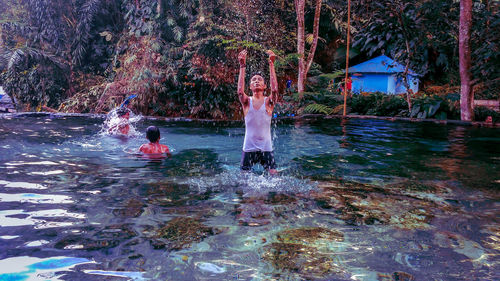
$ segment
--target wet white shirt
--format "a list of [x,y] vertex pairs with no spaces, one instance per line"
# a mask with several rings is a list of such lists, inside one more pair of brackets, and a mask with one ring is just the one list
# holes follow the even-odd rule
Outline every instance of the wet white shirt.
[[250,97],[250,107],[245,117],[245,137],[243,147],[243,152],[264,151],[273,151],[272,145],[271,134],[271,121],[272,117],[266,111],[266,106],[267,96],[264,100],[264,102],[258,110],[253,107],[253,99],[254,98]]

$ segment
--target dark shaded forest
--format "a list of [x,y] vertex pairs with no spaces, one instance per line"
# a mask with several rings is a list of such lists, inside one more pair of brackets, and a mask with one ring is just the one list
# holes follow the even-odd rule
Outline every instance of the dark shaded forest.
[[[341,99],[332,81],[336,81],[345,65],[347,25],[347,1],[325,0],[321,5],[317,45],[312,66],[307,75],[304,93],[299,93],[292,87],[287,91],[287,79],[296,84],[299,55],[297,51],[297,16],[294,1],[236,0],[0,0],[0,83],[8,94],[15,99],[21,111],[55,110],[62,112],[105,113],[118,105],[129,95],[137,94],[130,107],[135,111],[147,115],[223,119],[239,119],[242,113],[235,91],[238,67],[237,54],[242,49],[248,49],[248,75],[261,71],[266,75],[266,50],[271,49],[279,56],[276,63],[281,103],[277,109],[278,115],[310,113],[339,114]],[[404,64],[421,75],[421,91],[412,95],[414,110],[409,109],[403,97],[380,95],[356,95],[349,98],[350,111],[360,114],[433,117],[459,119],[460,80],[458,48],[460,0],[358,0],[351,3],[351,34],[350,65],[357,64],[382,53]],[[499,1],[473,1],[471,34],[470,38],[472,87],[476,99],[500,99],[500,28]],[[306,1],[304,14],[306,45],[312,44],[316,1]],[[476,119],[481,119],[496,113],[476,107]]]

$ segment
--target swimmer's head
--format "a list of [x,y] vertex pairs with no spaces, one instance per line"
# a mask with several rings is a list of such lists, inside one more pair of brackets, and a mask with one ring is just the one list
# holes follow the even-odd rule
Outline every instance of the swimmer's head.
[[127,117],[129,116],[125,116],[130,113],[129,109],[125,108],[126,107],[122,107],[120,108],[116,111],[116,112],[119,117]]
[[146,131],[146,138],[152,143],[154,143],[158,141],[160,137],[160,133],[159,129],[155,126],[149,126]]

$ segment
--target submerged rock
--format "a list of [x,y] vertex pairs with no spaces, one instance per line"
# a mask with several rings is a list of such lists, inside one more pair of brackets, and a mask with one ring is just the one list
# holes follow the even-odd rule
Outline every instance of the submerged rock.
[[334,209],[337,217],[352,225],[360,225],[383,224],[391,225],[403,229],[430,229],[430,222],[434,217],[432,210],[441,206],[432,201],[419,198],[394,189],[385,189],[380,187],[363,184],[336,182],[327,182],[319,186],[324,190],[317,192],[313,192],[312,196],[320,207],[327,209]]
[[[130,225],[123,224],[125,225],[114,225],[108,226],[97,232],[89,230],[85,235],[69,235],[59,240],[55,243],[54,247],[58,249],[73,249],[94,250],[98,250],[115,247],[124,241],[136,236],[137,234],[131,229]],[[85,236],[90,236],[90,238]]]
[[339,266],[338,257],[334,254],[339,247],[339,242],[344,241],[344,236],[341,232],[320,227],[305,227],[303,228],[291,229],[280,232],[276,235],[278,242],[271,243],[265,246],[262,258],[279,271],[284,271],[298,274],[304,278],[322,278],[344,272]]
[[414,281],[415,279],[411,274],[404,272],[395,272],[392,274],[378,274],[378,276],[377,280],[380,281]]
[[486,231],[483,231],[489,234],[483,241],[484,244],[488,247],[495,250],[500,251],[500,225],[496,224],[497,225],[492,225],[488,226]]
[[333,241],[340,242],[344,241],[344,236],[341,232],[320,227],[310,227],[306,228],[302,228],[287,230],[280,232],[277,236],[278,240],[282,242],[289,243],[298,243],[315,244],[318,240],[323,241]]
[[297,202],[297,198],[293,197],[292,195],[284,194],[285,193],[270,192],[268,195],[267,199],[264,201],[268,204],[293,204]]
[[144,207],[145,205],[140,201],[134,198],[132,198],[125,203],[125,205],[120,208],[117,208],[113,209],[113,213],[115,216],[126,217],[137,217],[141,215]]
[[235,207],[236,217],[240,225],[249,226],[260,226],[269,224],[271,222],[272,212],[272,207],[265,204],[261,201],[257,200],[248,201],[243,204],[237,205]]
[[203,193],[194,192],[190,190],[188,185],[179,184],[171,182],[161,182],[146,186],[144,196],[148,197],[147,198],[147,202],[151,204],[160,206],[165,207],[176,207],[186,205],[190,201],[203,200],[207,200],[207,195]]
[[188,177],[203,176],[203,175],[208,176],[222,172],[221,164],[218,159],[218,154],[210,149],[188,149],[179,152],[173,157],[167,159],[162,163],[165,167],[164,173],[168,176]]
[[198,242],[211,235],[217,234],[221,231],[204,225],[198,220],[193,218],[183,217],[179,217],[171,220],[164,226],[156,231],[155,238],[152,243],[155,248],[161,248],[161,244],[169,250],[179,250],[188,247],[193,243]]
[[263,260],[267,261],[276,269],[280,271],[286,271],[292,273],[296,273],[307,278],[320,278],[339,271],[335,264],[333,257],[331,255],[324,253],[320,253],[316,248],[297,243],[286,243],[276,242],[264,247],[264,252],[262,256]]

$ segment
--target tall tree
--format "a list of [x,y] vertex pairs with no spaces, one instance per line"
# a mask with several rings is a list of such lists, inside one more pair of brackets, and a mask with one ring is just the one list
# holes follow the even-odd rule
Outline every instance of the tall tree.
[[460,98],[461,120],[466,121],[470,121],[474,118],[472,106],[473,100],[473,93],[471,85],[471,52],[470,43],[472,19],[472,0],[460,0],[460,14],[459,37],[459,67],[461,83]]
[[314,19],[312,41],[310,49],[308,55],[307,60],[305,60],[305,43],[306,39],[305,30],[305,20],[304,20],[306,0],[294,0],[296,12],[297,20],[297,52],[299,56],[298,67],[298,76],[297,89],[299,93],[304,93],[304,83],[306,79],[309,70],[311,66],[313,61],[314,55],[317,45],[319,33],[319,22],[321,11],[322,0],[316,0],[316,5]]

